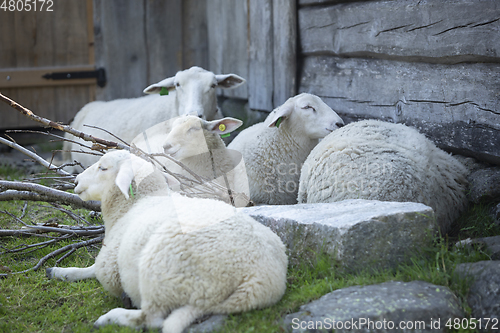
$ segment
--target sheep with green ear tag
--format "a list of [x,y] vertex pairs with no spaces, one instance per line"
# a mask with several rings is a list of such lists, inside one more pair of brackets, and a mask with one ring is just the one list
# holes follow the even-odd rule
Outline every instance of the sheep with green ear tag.
[[[223,88],[230,89],[235,88],[245,83],[244,79],[234,74],[222,74],[218,75],[198,67],[190,67],[192,68],[177,72],[176,75],[149,86],[143,92],[150,95],[136,98],[118,99],[106,102],[100,101],[92,102],[84,106],[76,115],[70,126],[76,129],[97,137],[113,141],[118,140],[109,134],[98,129],[83,126],[90,125],[99,127],[108,131],[129,143],[141,132],[154,125],[180,115],[194,115],[204,119],[212,120],[223,118],[222,114],[217,105],[216,88]],[[65,163],[75,160],[79,161],[84,167],[88,167],[97,161],[100,156],[78,153],[82,148],[78,143],[65,141],[63,149],[63,159]],[[65,138],[71,140],[84,143],[84,141],[66,132]],[[68,167],[67,171],[78,172],[82,169]]]
[[[106,230],[103,246],[92,267],[81,269],[87,278],[89,269],[108,292],[119,297],[123,291],[130,297],[137,310],[116,308],[103,315],[95,322],[95,326],[115,324],[141,329],[161,328],[163,333],[180,333],[194,321],[207,314],[224,314],[240,312],[269,306],[280,300],[286,290],[287,257],[285,247],[279,237],[269,229],[235,208],[221,201],[206,199],[188,198],[170,190],[163,174],[148,162],[125,151],[116,151],[105,154],[98,162],[77,176],[75,192],[84,200],[100,200]],[[65,268],[53,268],[50,273],[64,274]],[[71,278],[77,277],[78,268],[71,268]],[[133,188],[134,198],[130,197],[130,184]]]
[[228,148],[238,151],[242,153],[249,182],[251,200],[257,204],[292,204],[297,203],[297,192],[301,167],[310,152],[321,138],[344,125],[343,119],[318,97],[310,94],[303,93],[287,100],[284,104],[273,111],[264,122],[252,126],[244,130],[229,144]]
[[[156,125],[136,137],[132,143],[137,147],[148,153],[165,153],[181,162],[193,172],[207,180],[213,181],[225,188],[212,194],[202,195],[206,197],[220,199],[237,207],[243,207],[249,205],[249,186],[244,162],[241,155],[238,151],[227,149],[221,137],[229,134],[242,125],[242,121],[234,118],[227,117],[219,120],[207,121],[194,116],[181,116],[167,122]],[[190,172],[169,159],[158,157],[157,160],[170,171],[189,177],[191,176]],[[199,193],[198,197],[203,196]]]

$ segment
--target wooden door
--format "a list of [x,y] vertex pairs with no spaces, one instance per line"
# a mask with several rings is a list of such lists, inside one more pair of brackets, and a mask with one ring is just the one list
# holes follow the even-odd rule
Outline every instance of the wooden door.
[[[32,110],[35,114],[63,123],[68,123],[83,105],[95,99],[97,79],[93,78],[56,80],[43,78],[43,75],[53,73],[70,73],[95,70],[94,57],[93,7],[92,0],[76,1],[38,0],[16,1],[6,1],[6,7],[0,9],[0,92]],[[39,126],[38,124],[23,116],[5,104],[0,103],[0,129],[27,128]],[[37,11],[32,9],[35,2],[38,6]],[[15,3],[17,8],[8,6]],[[28,4],[32,5],[28,12]]]

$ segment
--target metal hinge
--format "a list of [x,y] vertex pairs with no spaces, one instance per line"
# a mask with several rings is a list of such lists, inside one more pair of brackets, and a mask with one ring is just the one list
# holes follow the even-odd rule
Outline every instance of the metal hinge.
[[106,74],[104,68],[100,68],[93,71],[85,71],[63,72],[58,72],[48,73],[42,76],[42,77],[46,79],[57,80],[80,79],[97,78],[97,85],[100,87],[104,87],[106,83]]

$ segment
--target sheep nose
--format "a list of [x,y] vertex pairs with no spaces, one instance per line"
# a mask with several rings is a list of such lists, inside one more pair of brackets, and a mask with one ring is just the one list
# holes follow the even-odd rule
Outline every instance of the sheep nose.
[[172,148],[172,145],[167,143],[167,144],[164,145],[163,148],[165,152]]
[[342,122],[338,122],[334,124],[339,128],[343,127],[345,124]]

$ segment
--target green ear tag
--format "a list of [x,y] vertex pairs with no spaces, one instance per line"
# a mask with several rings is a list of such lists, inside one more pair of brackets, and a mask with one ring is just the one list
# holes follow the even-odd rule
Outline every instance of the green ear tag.
[[132,198],[134,199],[134,195],[132,187],[132,185],[131,183],[129,187],[130,189],[130,193]]
[[166,87],[162,87],[160,91],[160,95],[162,96],[164,95],[168,95],[169,93],[168,89]]
[[229,133],[224,134],[220,135],[221,138],[229,137],[231,134]]
[[276,126],[278,129],[282,120],[282,116],[281,118],[280,116],[276,122]]

